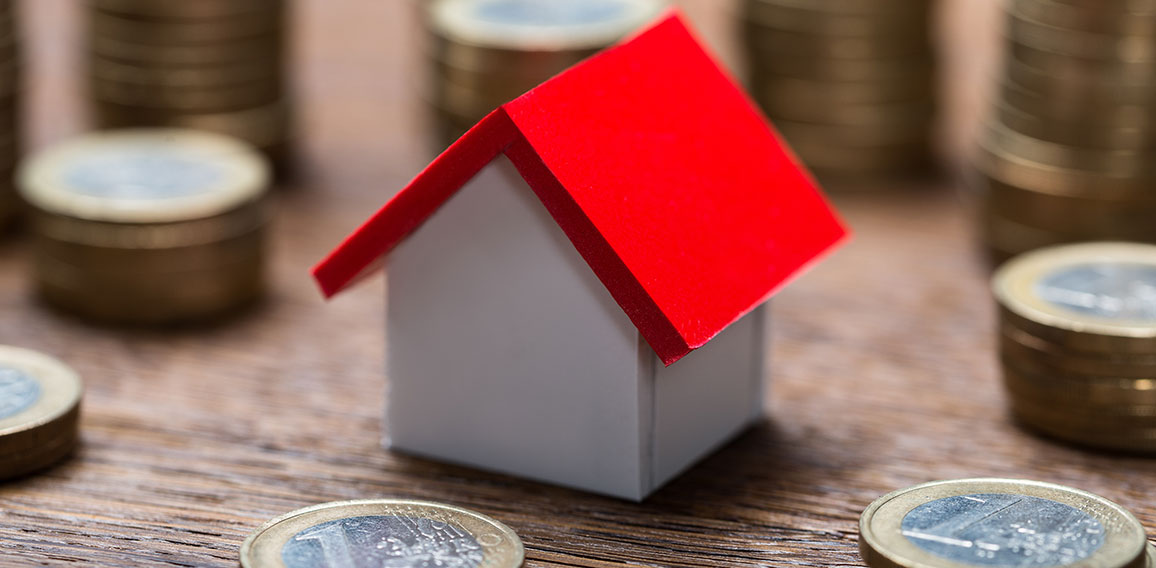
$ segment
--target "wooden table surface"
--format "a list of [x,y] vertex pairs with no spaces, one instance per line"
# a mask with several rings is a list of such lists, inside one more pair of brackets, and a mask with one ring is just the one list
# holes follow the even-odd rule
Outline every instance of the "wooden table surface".
[[[95,327],[46,310],[29,295],[28,251],[18,238],[0,245],[0,341],[54,353],[80,371],[87,383],[81,448],[73,459],[42,474],[0,485],[0,565],[234,566],[242,540],[266,519],[302,506],[339,499],[397,497],[439,500],[487,512],[517,530],[527,546],[528,566],[858,566],[857,517],[870,500],[892,490],[932,479],[978,476],[1024,477],[1070,484],[1115,499],[1156,530],[1156,460],[1102,455],[1064,447],[1024,433],[1009,421],[993,355],[993,308],[964,200],[944,181],[907,191],[837,196],[838,206],[856,232],[854,241],[782,293],[774,302],[774,378],[767,398],[771,418],[639,505],[389,453],[380,447],[384,391],[382,282],[371,281],[327,305],[307,277],[307,267],[418,170],[428,157],[419,111],[421,56],[412,0],[312,0],[299,2],[297,51],[303,176],[284,192],[272,251],[271,294],[262,306],[216,327],[153,332]],[[80,123],[74,0],[25,1],[31,45],[30,140],[40,145],[78,130]],[[972,2],[955,2],[946,37],[960,45],[945,60],[952,81],[962,89],[950,91],[948,114],[957,136],[972,122],[976,97],[964,87],[983,69]],[[710,0],[683,3],[713,42],[726,40],[725,12]]]

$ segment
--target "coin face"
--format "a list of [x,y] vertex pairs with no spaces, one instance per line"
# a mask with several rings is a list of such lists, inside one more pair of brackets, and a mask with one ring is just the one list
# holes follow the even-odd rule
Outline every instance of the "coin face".
[[268,167],[250,146],[231,138],[199,131],[175,129],[133,129],[94,133],[64,142],[33,157],[18,175],[21,192],[31,204],[47,212],[89,220],[129,223],[158,223],[197,219],[222,213],[258,198],[265,191],[268,181]]
[[1028,253],[1005,264],[993,277],[993,289],[1001,304],[1016,314],[1034,322],[1056,328],[1112,336],[1135,337],[1156,337],[1156,246],[1130,243],[1089,243],[1048,248]]
[[561,0],[546,0],[531,2],[516,0],[440,0],[431,7],[432,23],[436,29],[459,40],[480,45],[521,49],[575,49],[605,46],[637,28],[659,13],[663,3],[658,0],[588,0],[580,3]]
[[247,539],[241,549],[241,565],[247,568],[283,567],[288,568],[324,567],[351,568],[390,566],[421,568],[514,568],[521,566],[524,554],[521,541],[513,531],[501,523],[483,515],[453,506],[429,502],[394,500],[365,500],[328,503],[299,510],[270,521]]
[[1044,276],[1036,286],[1036,294],[1042,299],[1064,309],[1108,319],[1144,321],[1156,323],[1156,265],[1143,264],[1098,262],[1064,267]]
[[41,392],[40,383],[22,369],[6,365],[0,364],[0,419],[5,419],[25,411],[30,407],[40,398]]
[[1129,512],[1102,497],[1067,487],[1034,481],[998,479],[966,479],[928,483],[892,493],[877,500],[864,511],[860,521],[860,549],[868,565],[894,567],[936,566],[949,567],[1067,567],[1074,568],[1145,567],[1148,555],[1143,527]]
[[901,534],[921,549],[957,562],[985,566],[1063,566],[1089,557],[1102,547],[1104,542],[1104,527],[1097,519],[1071,506],[1051,500],[1016,494],[971,494],[946,497],[919,505],[904,516],[901,523]]

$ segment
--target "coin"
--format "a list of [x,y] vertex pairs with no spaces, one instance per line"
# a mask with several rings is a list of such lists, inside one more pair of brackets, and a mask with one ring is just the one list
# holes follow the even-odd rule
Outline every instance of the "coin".
[[497,106],[518,96],[630,33],[657,15],[664,4],[661,0],[595,0],[583,2],[552,0],[529,2],[514,0],[438,0],[428,4],[430,85],[425,96],[442,143],[447,144]]
[[1142,525],[1129,511],[1097,495],[1067,487],[1038,481],[985,478],[930,482],[890,493],[870,504],[860,517],[860,550],[865,562],[873,568],[958,567],[974,566],[1005,567],[1023,566],[1089,568],[1143,568],[1148,560],[1148,547]]
[[432,502],[383,499],[335,502],[304,508],[271,520],[247,538],[239,551],[243,568],[303,568],[373,566],[404,566],[416,568],[515,568],[522,565],[524,552],[520,539],[510,528],[491,518],[463,508]]
[[519,50],[546,51],[559,51],[605,47],[644,24],[659,13],[663,4],[656,0],[595,0],[577,3],[558,0],[548,0],[530,3],[513,0],[482,1],[476,0],[438,0],[430,6],[431,27],[434,31],[459,43]]
[[[1087,335],[1094,335],[1109,339],[1132,339],[1139,343],[1156,342],[1156,246],[1130,243],[1090,243],[1047,249],[1023,256],[1001,268],[993,278],[993,289],[999,302],[1020,317],[1049,328]],[[1156,349],[1156,343],[1149,343],[1148,347]]]
[[872,181],[926,171],[932,160],[929,141],[936,114],[935,63],[929,30],[930,2],[901,0],[878,2],[859,0],[744,0],[739,15],[751,94],[794,152],[823,181],[860,181],[838,186],[849,189],[861,184],[864,189],[883,186]]
[[210,318],[228,313],[256,298],[262,288],[264,230],[267,220],[268,163],[250,146],[229,137],[199,131],[175,129],[134,129],[90,134],[51,147],[29,159],[19,173],[20,191],[32,208],[35,256],[34,267],[38,293],[52,305],[86,318],[131,323],[159,323]]
[[[101,129],[147,126],[199,128],[235,136],[252,143],[277,163],[276,173],[289,171],[284,150],[290,141],[291,112],[285,103],[289,66],[285,65],[288,30],[289,3],[282,0],[199,0],[193,3],[176,0],[95,0],[88,4],[88,87],[95,124]],[[277,112],[267,111],[277,105]]]
[[75,445],[83,386],[79,377],[73,370],[54,358],[32,350],[9,346],[0,346],[0,478],[16,477],[51,465],[69,453]]

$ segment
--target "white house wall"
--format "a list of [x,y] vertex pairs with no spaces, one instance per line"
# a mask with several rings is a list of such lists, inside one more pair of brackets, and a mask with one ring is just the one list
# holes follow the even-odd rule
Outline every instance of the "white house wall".
[[499,156],[390,255],[387,268],[387,370],[390,387],[386,432],[394,449],[628,498],[641,498],[646,476],[640,437],[646,435],[640,423],[650,401],[649,380],[639,380],[638,333],[505,157]]
[[762,416],[762,387],[765,373],[764,356],[766,345],[766,306],[755,310],[728,327],[710,342],[669,367],[664,367],[656,358],[655,371],[654,438],[653,461],[651,483],[654,488],[662,485],[728,441]]

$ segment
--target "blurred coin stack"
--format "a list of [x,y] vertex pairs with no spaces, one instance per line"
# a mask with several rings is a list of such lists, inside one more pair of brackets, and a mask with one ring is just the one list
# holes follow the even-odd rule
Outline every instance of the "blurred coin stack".
[[993,277],[993,289],[1000,307],[1000,351],[1005,383],[1011,399],[1013,413],[1022,424],[1052,437],[1086,446],[1130,452],[1156,452],[1156,246],[1147,244],[1100,242],[1048,247],[1016,257],[1004,264]]
[[1156,241],[1156,103],[1156,0],[1010,0],[1007,4],[1007,49],[1004,72],[978,151],[975,181],[984,198],[983,232],[990,253],[997,262],[1024,251],[1055,244],[1091,240]]
[[15,9],[11,0],[0,0],[0,226],[6,224],[18,210],[18,203],[13,186],[13,174],[20,150],[19,137],[20,128],[18,109],[21,80],[20,54]]
[[428,20],[430,36],[429,57],[433,73],[427,98],[432,108],[437,140],[444,148],[496,107],[515,98],[553,76],[606,47],[650,20],[660,12],[663,2],[659,0],[435,0],[429,7]]
[[886,179],[927,170],[932,158],[932,132],[936,110],[935,63],[929,29],[933,3],[929,0],[744,0],[740,17],[749,72],[749,92],[801,160],[819,177],[829,180]]
[[116,323],[161,324],[208,319],[228,314],[256,298],[262,292],[264,248],[269,170],[266,160],[250,146],[235,139],[203,131],[170,129],[106,130],[66,141],[32,156],[18,171],[19,190],[32,209],[34,276],[39,295],[49,304],[87,318]]
[[286,0],[89,0],[89,57],[90,91],[95,122],[99,128],[166,126],[204,130],[236,137],[262,150],[279,168],[285,166],[290,124],[290,111],[286,85]]

